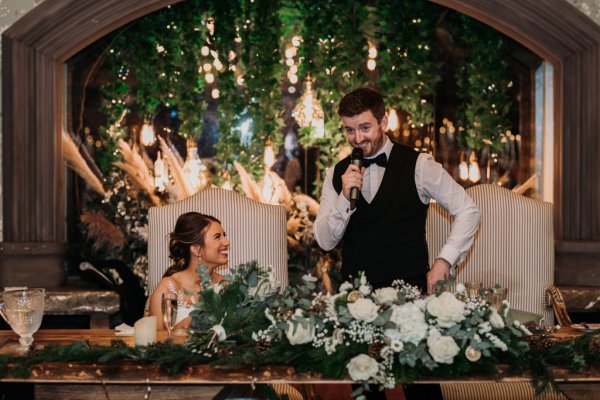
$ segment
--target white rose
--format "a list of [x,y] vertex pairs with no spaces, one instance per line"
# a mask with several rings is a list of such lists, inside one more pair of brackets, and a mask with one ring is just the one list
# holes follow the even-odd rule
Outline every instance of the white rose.
[[306,282],[316,282],[318,278],[313,276],[309,273],[302,276],[302,280],[304,280]]
[[373,301],[369,299],[362,298],[358,299],[352,303],[348,303],[348,308],[352,316],[357,320],[368,322],[372,322],[376,319],[378,315],[378,311],[379,307]]
[[496,329],[500,329],[505,327],[505,325],[504,321],[501,316],[496,312],[498,311],[493,310],[488,319],[492,327]]
[[365,354],[360,354],[350,360],[346,367],[347,368],[351,378],[355,381],[365,381],[375,376],[379,370],[379,366],[376,360]]
[[419,308],[420,310],[425,311],[428,303],[434,296],[429,296],[423,299],[418,299],[414,301],[413,300],[413,304]]
[[339,292],[347,292],[353,290],[353,285],[349,282],[345,281],[347,282],[342,283],[339,288]]
[[397,301],[398,298],[396,289],[389,287],[384,288],[376,289],[373,294],[373,295],[377,300],[380,304],[391,304]]
[[400,306],[393,305],[392,309],[392,313],[389,320],[395,324],[399,332],[399,336],[398,338],[404,342],[410,342],[416,345],[423,339],[426,338],[428,326],[425,320],[425,316],[422,310],[416,305],[412,303],[407,303]]
[[478,361],[481,357],[481,351],[477,350],[470,346],[469,345],[465,351],[465,355],[468,360],[472,362],[474,362]]
[[460,283],[458,283],[455,289],[456,293],[461,293],[465,292],[466,288],[464,284]]
[[432,315],[436,317],[439,326],[447,328],[465,319],[464,313],[465,303],[459,300],[450,292],[444,292],[440,295],[430,300],[427,305],[427,311]]
[[429,352],[434,360],[439,363],[448,364],[452,364],[454,357],[459,353],[460,349],[453,338],[448,336],[443,336],[435,329],[431,329],[427,342]]
[[361,284],[359,288],[359,290],[362,294],[366,296],[370,294],[372,290],[371,286],[366,284]]
[[[292,317],[292,319],[287,322],[286,336],[288,339],[291,345],[296,345],[308,343],[314,340],[315,334],[315,326],[310,320],[306,320],[300,321]],[[297,313],[294,315],[298,315]]]

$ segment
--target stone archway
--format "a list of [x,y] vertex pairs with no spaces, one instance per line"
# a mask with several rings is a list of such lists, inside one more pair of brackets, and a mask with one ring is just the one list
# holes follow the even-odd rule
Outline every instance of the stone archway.
[[[64,62],[87,45],[128,22],[180,0],[55,0],[42,3],[4,32],[2,40],[3,52],[2,68],[4,241],[0,247],[0,284],[6,284],[9,274],[26,268],[32,271],[24,281],[31,285],[52,286],[60,284],[65,244],[65,207],[62,157],[60,139],[64,116]],[[586,249],[600,253],[600,213],[596,206],[600,201],[600,162],[596,157],[599,147],[596,130],[600,123],[600,28],[564,0],[504,0],[482,2],[477,0],[433,0],[443,5],[455,9],[482,21],[515,39],[553,64],[555,71],[555,105],[556,109],[555,192],[556,238],[566,241],[586,241]]]

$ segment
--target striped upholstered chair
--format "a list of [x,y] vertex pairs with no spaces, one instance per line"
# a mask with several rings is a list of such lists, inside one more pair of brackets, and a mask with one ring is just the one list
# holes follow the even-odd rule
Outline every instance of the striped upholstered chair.
[[[481,210],[481,222],[472,247],[466,258],[457,268],[457,282],[471,281],[482,282],[487,288],[497,284],[508,288],[508,300],[513,308],[537,314],[543,314],[548,324],[553,322],[552,308],[545,307],[545,288],[553,284],[554,272],[553,204],[528,198],[496,185],[483,184],[466,189]],[[442,384],[442,391],[445,399],[536,399],[531,383],[525,382],[511,382],[509,383],[480,383]],[[449,234],[451,219],[447,212],[436,204],[431,204],[429,209],[426,228],[430,255],[430,264],[439,252]],[[548,393],[540,398],[544,399],[565,399],[561,394]]]
[[263,267],[272,267],[277,281],[284,287],[288,285],[286,214],[285,209],[281,206],[264,204],[250,199],[230,190],[211,188],[202,191],[186,199],[166,206],[150,208],[149,213],[148,262],[148,291],[151,293],[157,285],[165,271],[171,264],[168,254],[168,235],[173,230],[177,218],[183,213],[193,211],[211,215],[220,220],[231,242],[227,268],[232,269],[242,263],[255,260]]

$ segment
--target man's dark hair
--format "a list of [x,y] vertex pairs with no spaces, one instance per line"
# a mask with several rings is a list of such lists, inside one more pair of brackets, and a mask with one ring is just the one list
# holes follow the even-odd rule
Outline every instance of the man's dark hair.
[[379,124],[385,114],[385,106],[383,98],[376,90],[369,88],[359,88],[345,95],[339,103],[338,114],[342,117],[352,117],[367,111],[371,111],[373,115],[377,120]]

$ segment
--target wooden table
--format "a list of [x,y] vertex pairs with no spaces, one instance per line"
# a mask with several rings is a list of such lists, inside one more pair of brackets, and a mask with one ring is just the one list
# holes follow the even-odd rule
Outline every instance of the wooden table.
[[[349,380],[334,380],[315,374],[299,374],[290,366],[266,366],[247,368],[240,370],[221,369],[204,365],[191,366],[183,373],[177,376],[170,376],[163,373],[155,366],[138,365],[133,363],[124,363],[117,365],[100,365],[88,363],[47,363],[32,367],[32,375],[29,379],[3,378],[2,382],[30,382],[36,384],[36,398],[67,398],[76,391],[79,398],[106,398],[109,389],[118,392],[121,398],[128,389],[132,392],[131,398],[143,398],[142,392],[151,386],[152,393],[168,388],[168,392],[173,391],[173,385],[189,391],[190,398],[212,398],[222,389],[221,385],[263,383],[331,384],[336,383],[351,383]],[[133,345],[133,336],[115,336],[115,330],[91,329],[89,330],[40,330],[34,336],[36,346],[44,346],[52,343],[65,344],[84,340],[91,344],[108,345],[115,339],[122,339],[127,345]],[[566,369],[554,368],[553,372],[557,381],[566,384],[585,384],[588,391],[600,386],[600,369],[593,369],[580,373],[574,373]],[[517,375],[508,374],[509,366],[499,365],[494,375],[469,376],[460,379],[464,382],[527,382],[532,379],[529,374]],[[17,335],[10,331],[0,331],[0,354],[17,353],[19,349]],[[580,334],[572,329],[563,329],[556,335],[566,340]],[[449,382],[438,378],[426,378],[415,383]],[[187,338],[183,336],[175,336],[174,343],[184,343]],[[159,332],[159,340],[165,340],[166,332]],[[179,393],[177,398],[189,398],[183,393]]]

